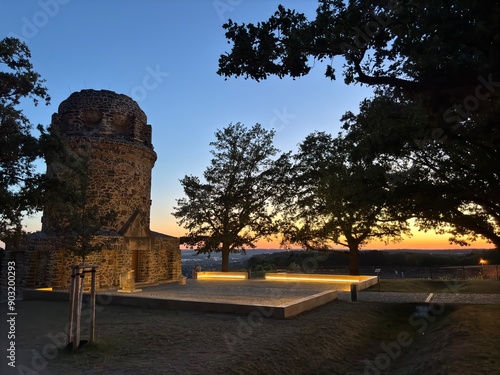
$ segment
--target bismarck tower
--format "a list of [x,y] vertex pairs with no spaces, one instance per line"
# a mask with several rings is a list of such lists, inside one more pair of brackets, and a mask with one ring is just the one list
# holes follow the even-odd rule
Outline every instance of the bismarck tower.
[[[152,126],[147,124],[147,117],[135,101],[128,96],[105,90],[83,90],[72,94],[60,104],[57,113],[53,114],[51,126],[60,134],[70,152],[85,156],[87,162],[88,196],[97,203],[102,214],[115,212],[115,220],[104,229],[102,237],[109,237],[113,244],[111,249],[88,255],[85,263],[98,265],[98,288],[118,287],[121,273],[133,270],[137,282],[152,283],[178,279],[181,274],[181,262],[178,238],[150,231],[151,183],[152,170],[157,157],[152,144]],[[41,232],[32,233],[16,250],[7,251],[7,259],[16,259],[17,263],[22,265],[22,280],[25,287],[44,287],[65,288],[69,285],[70,273],[69,265],[80,263],[79,258],[59,248],[57,238],[53,230],[56,220],[48,206],[43,214]],[[47,164],[47,173],[65,180],[64,171],[55,164]]]
[[[123,234],[126,225],[137,218],[144,228],[149,228],[151,179],[152,169],[157,157],[152,144],[152,131],[145,114],[140,108],[137,103],[127,96],[109,91],[84,90],[72,94],[60,104],[58,112],[53,115],[51,125],[66,142],[70,150],[80,155],[85,155],[88,160],[89,196],[98,201],[102,213],[113,211],[117,216],[115,223],[110,229]],[[53,221],[49,210],[45,210],[42,225],[42,231],[49,233]],[[47,168],[49,173],[56,173],[57,167],[49,164]]]

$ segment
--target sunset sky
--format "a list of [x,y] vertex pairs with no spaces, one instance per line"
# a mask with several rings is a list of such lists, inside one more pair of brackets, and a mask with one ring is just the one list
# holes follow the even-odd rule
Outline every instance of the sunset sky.
[[[315,0],[249,0],[147,1],[125,0],[44,0],[36,1],[0,0],[0,37],[19,37],[31,49],[33,68],[45,78],[52,104],[35,108],[28,104],[23,109],[32,123],[48,125],[59,104],[73,92],[85,89],[108,89],[131,96],[145,112],[153,129],[153,144],[159,157],[153,170],[151,229],[175,236],[183,236],[184,230],[178,227],[172,215],[175,200],[184,196],[179,180],[187,174],[201,176],[210,161],[209,144],[216,130],[237,122],[250,126],[260,122],[266,129],[276,129],[275,145],[282,151],[296,150],[297,145],[310,133],[316,130],[338,134],[341,116],[348,110],[357,111],[360,100],[373,94],[371,88],[345,85],[341,76],[342,62],[337,62],[337,82],[324,78],[324,65],[318,62],[310,75],[298,80],[273,78],[263,82],[240,79],[224,79],[216,74],[219,56],[230,48],[225,38],[222,24],[230,18],[237,22],[256,22],[266,20],[276,9],[278,4],[299,10],[313,19],[317,4]],[[367,248],[450,248],[446,236],[416,233],[413,238],[397,244],[372,244]],[[35,231],[41,228],[40,215],[26,220],[26,230]],[[276,243],[261,243],[260,247],[277,247]],[[492,247],[482,243],[474,243],[473,248]]]
[[[467,247],[456,245],[450,245],[449,240],[448,242],[449,235],[438,235],[433,232],[426,233],[414,228],[412,232],[411,238],[404,238],[402,242],[384,244],[382,241],[374,242],[368,244],[361,249],[364,250],[396,250],[401,249],[424,250],[466,249],[478,249],[495,248],[492,245],[485,242],[476,242]],[[260,248],[279,248],[279,240],[271,242],[262,241],[258,244]],[[347,248],[340,246],[335,246],[334,249],[347,249]]]

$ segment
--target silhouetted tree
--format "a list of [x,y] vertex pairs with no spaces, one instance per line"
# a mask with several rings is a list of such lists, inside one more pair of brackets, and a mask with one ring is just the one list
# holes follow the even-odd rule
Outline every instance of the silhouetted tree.
[[465,92],[473,94],[478,83],[478,76],[485,73],[494,75],[492,85],[496,88],[500,72],[500,60],[497,52],[500,48],[500,26],[499,22],[500,6],[497,2],[485,2],[478,0],[452,2],[440,0],[431,3],[381,0],[319,0],[315,19],[310,20],[302,13],[279,6],[277,11],[266,21],[255,24],[238,24],[230,20],[222,26],[226,31],[226,37],[232,45],[231,51],[220,56],[218,73],[226,77],[239,76],[260,80],[265,79],[271,75],[298,77],[307,75],[318,61],[327,61],[325,77],[335,79],[335,71],[331,61],[339,57],[345,64],[344,76],[346,83],[355,82],[370,85],[396,88],[406,95],[420,93],[442,97],[446,107],[450,104],[447,99],[457,94],[463,99]]
[[[302,13],[279,6],[277,11],[266,21],[255,24],[238,24],[230,20],[223,26],[232,50],[220,56],[218,74],[262,80],[272,75],[296,77],[307,75],[314,66],[325,67],[325,77],[335,79],[334,61],[345,62],[343,73],[346,84],[357,83],[376,87],[376,99],[363,103],[359,115],[347,115],[364,129],[359,133],[371,138],[363,143],[367,150],[380,153],[379,158],[392,163],[387,175],[391,180],[392,190],[408,202],[409,213],[417,218],[421,229],[452,233],[452,242],[466,244],[480,237],[492,242],[500,249],[499,175],[500,136],[498,124],[500,119],[500,4],[495,1],[486,3],[478,0],[418,2],[395,1],[319,0],[315,19],[310,20]],[[371,144],[375,139],[379,148],[377,152]]]
[[[35,106],[41,101],[48,105],[50,98],[39,74],[34,71],[30,61],[31,55],[27,45],[14,38],[0,39],[0,182],[0,238],[5,239],[19,237],[22,231],[21,221],[24,215],[31,214],[40,209],[42,205],[42,173],[37,172],[34,163],[37,158],[43,157],[44,153],[43,141],[32,134],[33,126],[23,112],[22,106],[28,102],[23,99],[31,99]],[[37,129],[44,135],[44,130],[40,124]]]
[[315,133],[308,136],[299,146],[299,152],[294,156],[293,177],[290,186],[291,193],[285,206],[283,231],[285,241],[302,245],[305,249],[318,250],[330,250],[332,243],[348,248],[350,275],[359,275],[359,251],[361,246],[374,239],[389,241],[398,241],[404,233],[409,235],[409,227],[405,218],[400,216],[397,207],[391,199],[390,188],[385,176],[385,167],[365,157],[357,158],[352,145],[339,135],[336,139],[325,133]]
[[[459,126],[449,127],[444,133],[438,130],[422,104],[415,100],[401,100],[387,92],[365,101],[360,105],[360,113],[356,115],[349,113],[344,116],[344,128],[348,130],[348,136],[352,142],[356,142],[358,151],[370,156],[387,167],[386,175],[395,198],[399,200],[401,209],[405,211],[408,218],[414,217],[418,226],[423,230],[434,230],[439,233],[451,233],[450,242],[465,245],[479,238],[487,240],[500,249],[500,195],[498,191],[500,184],[500,164],[496,162],[500,156],[500,131],[497,125],[500,119],[500,112],[492,111],[488,113],[471,113],[468,119],[461,121]],[[436,130],[441,138],[429,137]]]
[[250,248],[255,248],[256,241],[262,238],[268,238],[278,231],[275,223],[276,207],[272,205],[273,199],[280,195],[279,184],[281,174],[286,171],[287,157],[275,158],[278,152],[272,142],[275,131],[268,131],[258,124],[249,129],[237,122],[215,133],[216,140],[209,144],[213,147],[211,164],[204,172],[204,181],[194,176],[185,176],[181,181],[186,197],[177,200],[177,206],[173,215],[178,219],[178,223],[187,230],[188,243],[197,248],[198,253],[222,252],[222,271],[228,271],[230,253]]

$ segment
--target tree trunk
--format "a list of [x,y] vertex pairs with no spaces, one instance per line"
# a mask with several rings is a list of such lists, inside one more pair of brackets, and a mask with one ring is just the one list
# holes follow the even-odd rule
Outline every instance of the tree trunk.
[[360,275],[359,267],[360,255],[359,249],[357,245],[353,245],[349,247],[349,274],[352,275]]
[[230,252],[229,245],[223,244],[222,251],[222,272],[228,272],[229,268],[229,254]]
[[489,238],[493,244],[494,244],[496,249],[499,251],[500,251],[500,236],[496,236],[492,238]]

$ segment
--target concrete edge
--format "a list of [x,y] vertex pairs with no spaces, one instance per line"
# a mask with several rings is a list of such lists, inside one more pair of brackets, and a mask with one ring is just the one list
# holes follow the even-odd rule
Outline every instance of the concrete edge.
[[[295,300],[288,304],[279,306],[252,304],[226,303],[186,300],[163,299],[151,297],[145,297],[134,295],[121,295],[106,293],[97,293],[97,305],[107,305],[130,306],[153,309],[181,310],[217,313],[249,314],[254,313],[260,313],[265,317],[269,317],[281,319],[292,317],[337,299],[337,291],[331,290],[317,293],[313,295]],[[23,290],[23,300],[30,300],[61,301],[69,301],[69,293],[64,291],[46,291],[30,289]],[[105,303],[101,302],[103,296],[105,296]],[[85,293],[84,297],[88,298],[88,293]]]
[[368,288],[374,285],[378,284],[378,277],[376,276],[372,276],[368,278],[357,283],[356,282],[358,291],[360,291]]
[[311,296],[306,297],[296,300],[289,304],[278,306],[283,309],[283,316],[278,316],[281,318],[287,318],[295,316],[300,314],[303,312],[308,311],[325,304],[337,299],[337,290],[330,290],[317,293]]

